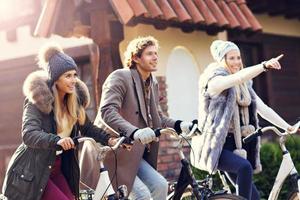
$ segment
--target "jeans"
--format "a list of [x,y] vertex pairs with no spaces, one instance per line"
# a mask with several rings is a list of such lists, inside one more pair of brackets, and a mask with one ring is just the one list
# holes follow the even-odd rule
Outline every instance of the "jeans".
[[249,200],[258,200],[260,199],[259,194],[253,182],[252,181],[253,170],[251,165],[249,161],[235,154],[231,151],[224,149],[223,149],[221,153],[221,155],[219,159],[218,170],[220,170],[228,172],[231,179],[237,184],[238,188],[238,193],[239,195],[244,197]]
[[168,190],[168,184],[165,178],[161,175],[149,164],[143,159],[142,159],[140,164],[136,178],[135,178],[132,190],[129,196],[130,199],[135,200],[151,200],[149,199],[158,200],[162,200],[166,199]]

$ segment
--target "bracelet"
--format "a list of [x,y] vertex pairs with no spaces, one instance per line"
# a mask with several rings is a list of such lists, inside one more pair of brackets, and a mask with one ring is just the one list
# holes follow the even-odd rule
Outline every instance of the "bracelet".
[[267,62],[265,61],[261,63],[263,67],[264,72],[267,72],[268,70],[268,69],[265,63]]

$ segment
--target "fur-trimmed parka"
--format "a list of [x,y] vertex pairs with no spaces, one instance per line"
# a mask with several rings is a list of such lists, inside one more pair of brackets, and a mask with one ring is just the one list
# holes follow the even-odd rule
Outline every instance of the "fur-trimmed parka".
[[[46,71],[37,71],[30,74],[26,79],[23,86],[23,90],[26,97],[24,103],[22,126],[22,143],[15,152],[10,161],[2,189],[3,194],[10,200],[39,200],[43,193],[56,158],[56,144],[60,138],[57,134],[56,129],[56,124],[53,112],[53,107],[54,97],[48,85],[48,79]],[[77,155],[77,151],[73,149],[62,152],[62,171],[74,195],[77,200],[79,193],[79,171]],[[98,143],[107,144],[109,137],[102,129],[95,127],[89,120],[87,116],[84,125],[75,124],[71,133],[71,137],[79,136],[79,132],[83,135],[94,138]],[[76,90],[79,103],[85,108],[89,102],[89,94],[87,86],[80,80],[76,84]]]

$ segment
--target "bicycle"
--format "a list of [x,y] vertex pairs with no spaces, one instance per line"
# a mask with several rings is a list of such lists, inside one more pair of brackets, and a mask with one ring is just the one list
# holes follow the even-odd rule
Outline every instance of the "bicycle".
[[295,134],[299,128],[300,124],[300,120],[294,125],[294,129],[295,128],[293,132],[280,132],[277,128],[273,126],[269,126],[262,128],[258,129],[253,133],[243,139],[244,144],[245,143],[249,142],[255,138],[262,135],[263,133],[267,131],[271,131],[279,136],[279,144],[283,154],[283,158],[274,183],[271,191],[269,195],[268,200],[277,200],[283,184],[285,180],[289,177],[292,181],[292,192],[288,200],[300,200],[300,177],[299,175],[289,152],[287,149],[285,144],[287,136],[292,135],[290,134]]
[[160,134],[168,134],[175,138],[179,140],[178,148],[182,166],[177,182],[171,183],[172,191],[167,195],[167,200],[182,200],[180,199],[189,200],[187,199],[196,200],[222,200],[220,199],[227,200],[244,200],[244,198],[233,194],[228,194],[226,190],[214,191],[211,189],[213,184],[212,183],[212,179],[209,177],[203,180],[196,180],[193,174],[189,161],[185,157],[183,150],[183,143],[187,140],[192,138],[196,131],[198,125],[194,125],[191,130],[188,134],[183,133],[179,136],[174,129],[168,128],[160,130]]
[[97,143],[96,142],[93,138],[85,137],[81,137],[77,138],[74,138],[73,140],[76,146],[86,141],[90,142],[97,154],[95,155],[100,167],[100,176],[95,190],[94,190],[90,188],[87,190],[81,190],[80,193],[80,200],[99,200],[103,199],[110,200],[128,200],[127,197],[128,193],[127,191],[127,187],[124,185],[119,186],[116,193],[114,189],[113,189],[107,169],[104,166],[103,161],[107,153],[112,150],[113,151],[114,151],[121,146],[120,145],[127,143],[128,145],[128,138],[124,137],[120,137],[118,141],[113,147],[105,146],[101,146],[101,144]]

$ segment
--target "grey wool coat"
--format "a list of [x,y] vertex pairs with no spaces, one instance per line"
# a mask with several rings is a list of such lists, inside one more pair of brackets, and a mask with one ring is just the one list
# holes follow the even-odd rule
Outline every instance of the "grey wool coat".
[[[104,123],[121,135],[129,137],[136,129],[148,127],[147,121],[146,110],[143,91],[142,82],[138,72],[135,68],[130,69],[126,68],[117,70],[110,74],[104,83],[101,101],[99,111],[94,123],[104,128]],[[112,153],[107,155],[105,162],[105,166],[108,168],[111,179],[116,174],[112,185],[116,186],[116,180],[118,185],[125,184],[130,192],[141,160],[143,158],[154,168],[156,168],[159,143],[155,142],[150,143],[150,147],[149,152],[146,150],[144,155],[145,146],[138,142],[134,142],[133,148],[129,151],[120,148],[117,152],[117,157]],[[174,127],[175,121],[164,116],[161,111],[159,104],[159,95],[158,82],[153,76],[153,86],[151,92],[151,104],[150,108],[153,121],[153,128]],[[117,170],[115,167],[115,162],[117,159]]]
[[[199,109],[198,128],[203,134],[193,137],[191,144],[194,151],[190,154],[191,164],[200,169],[213,173],[217,170],[220,155],[225,143],[231,121],[234,116],[234,107],[237,106],[235,89],[233,87],[226,90],[214,97],[210,97],[207,91],[208,82],[213,78],[217,76],[225,76],[230,74],[223,68],[216,65],[210,65],[200,77],[199,88]],[[258,124],[256,109],[255,93],[249,81],[248,87],[251,97],[251,103],[249,109],[250,117],[252,125],[257,128]],[[248,159],[255,161],[254,168],[260,167],[259,154],[260,140],[256,140],[252,147],[247,148],[253,148],[255,152],[250,154],[255,158]]]
[[[2,192],[10,200],[40,200],[43,193],[56,158],[56,152],[55,148],[57,143],[60,138],[56,133],[56,124],[53,113],[53,105],[54,97],[48,85],[47,73],[44,71],[37,71],[30,74],[25,80],[23,88],[26,98],[24,102],[22,126],[22,143],[16,150],[11,159],[8,167],[3,185]],[[79,190],[79,169],[77,155],[77,150],[72,149],[62,153],[62,171],[74,195],[78,198]],[[70,137],[78,136],[80,133],[89,137],[93,137],[97,141],[107,145],[109,135],[105,131],[95,126],[86,118],[84,125],[75,124]],[[83,82],[79,81],[76,85],[76,90],[79,103],[85,107],[88,103],[89,99],[89,95],[87,87]]]

